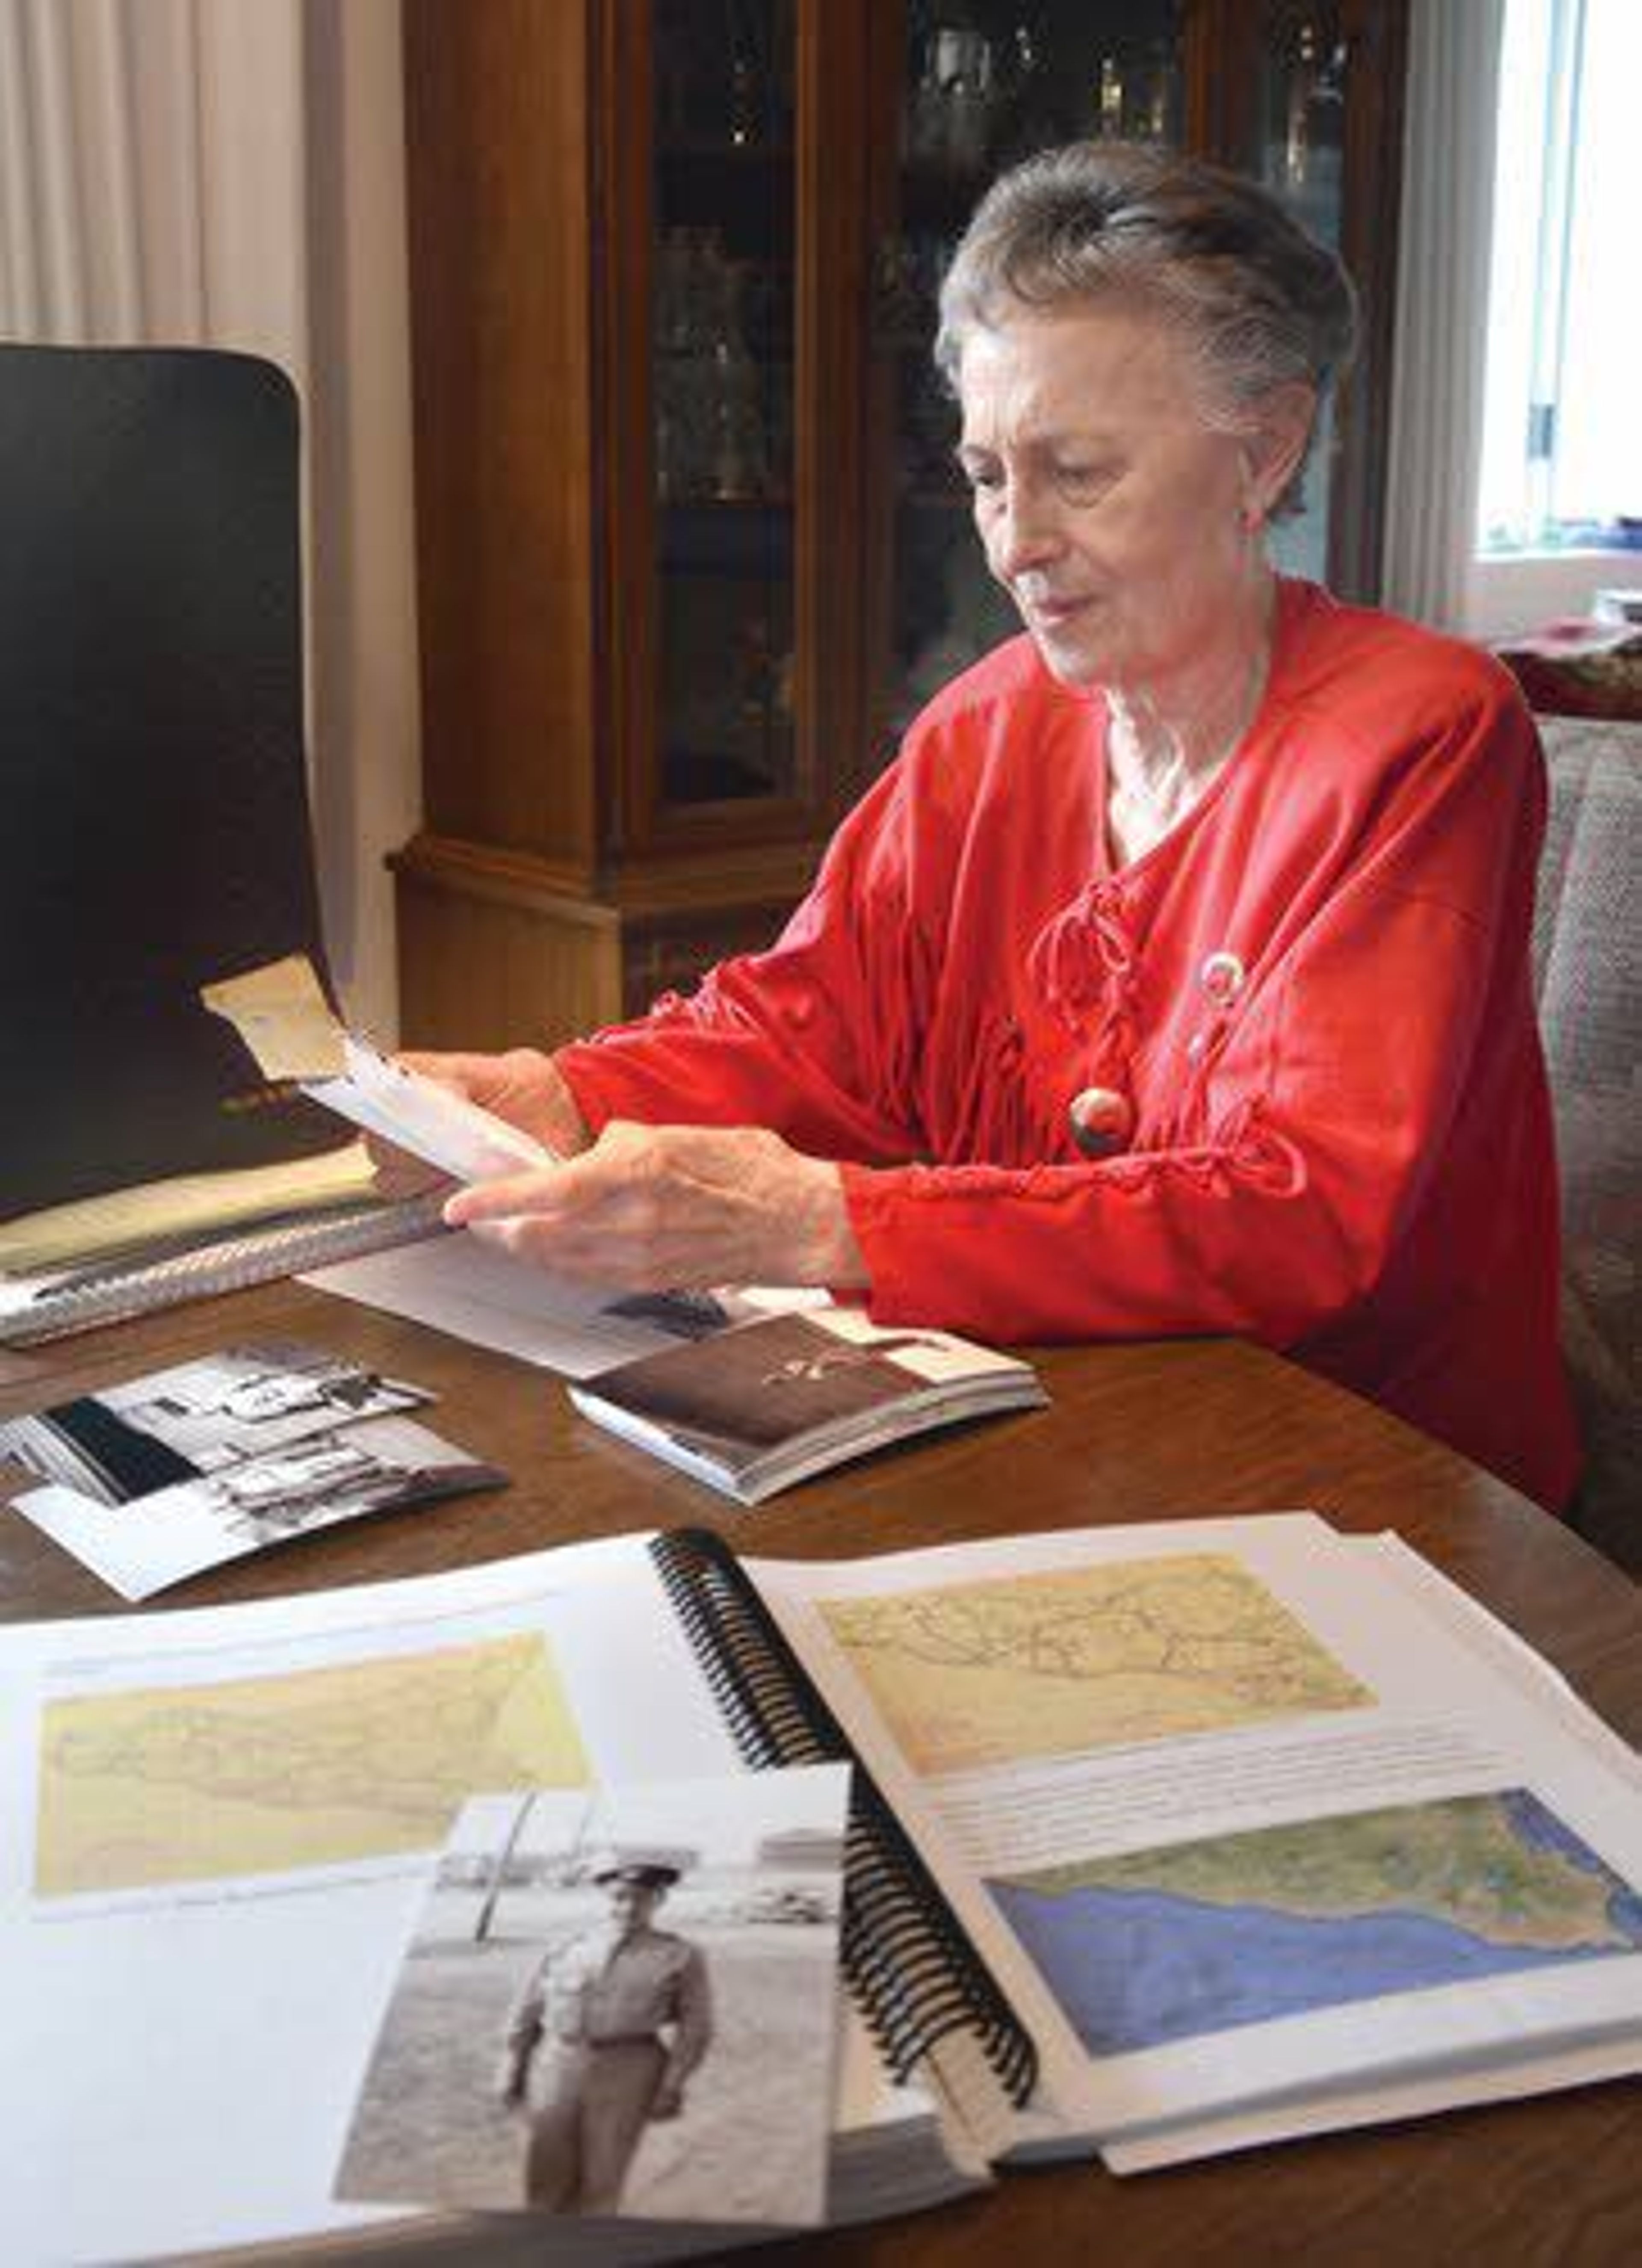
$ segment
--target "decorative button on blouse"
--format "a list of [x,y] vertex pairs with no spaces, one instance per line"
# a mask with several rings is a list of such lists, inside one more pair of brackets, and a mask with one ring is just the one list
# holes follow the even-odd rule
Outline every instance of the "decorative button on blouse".
[[1069,1106],[1069,1122],[1073,1140],[1081,1152],[1090,1158],[1103,1158],[1125,1149],[1133,1132],[1134,1109],[1128,1097],[1115,1090],[1092,1086],[1078,1093]]
[[1197,978],[1202,990],[1217,1006],[1229,1005],[1241,992],[1246,981],[1245,966],[1237,954],[1226,950],[1217,950],[1208,954],[1201,964]]

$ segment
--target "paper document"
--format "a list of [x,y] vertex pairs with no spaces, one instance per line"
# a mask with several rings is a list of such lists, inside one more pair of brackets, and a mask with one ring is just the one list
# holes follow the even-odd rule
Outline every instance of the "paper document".
[[267,1080],[306,1080],[342,1076],[346,1070],[342,1028],[332,1011],[313,964],[305,955],[289,955],[277,961],[200,988],[202,1005],[234,1027]]
[[[746,1565],[892,1803],[923,1825],[927,1856],[1038,2042],[1050,2094],[1108,2143],[1329,2095],[1359,2103],[1416,2069],[1439,2098],[1444,2071],[1559,2056],[1573,2043],[1642,2054],[1642,1808],[1609,1740],[1586,1739],[1550,1679],[1525,1679],[1508,1645],[1452,1644],[1453,1623],[1306,1514],[1154,1528],[1141,1546],[1121,1528],[909,1554],[843,1567],[749,1561]],[[1282,2126],[1276,2108],[1251,2121],[1265,2135]]]
[[345,1036],[345,1075],[302,1082],[304,1092],[319,1103],[459,1180],[475,1182],[555,1163],[555,1154],[528,1135],[450,1090],[382,1055],[352,1033]]
[[593,1377],[614,1366],[764,1314],[827,1305],[825,1292],[755,1287],[714,1292],[622,1293],[609,1287],[573,1284],[467,1233],[404,1246],[308,1272],[302,1280],[321,1290],[382,1309],[577,1381]]
[[380,1053],[363,1036],[346,1030],[333,1013],[312,964],[305,956],[296,955],[201,989],[203,1005],[232,1024],[267,1080],[297,1082],[306,1095],[337,1115],[461,1181],[471,1182],[551,1163],[554,1155],[536,1140],[460,1095]]

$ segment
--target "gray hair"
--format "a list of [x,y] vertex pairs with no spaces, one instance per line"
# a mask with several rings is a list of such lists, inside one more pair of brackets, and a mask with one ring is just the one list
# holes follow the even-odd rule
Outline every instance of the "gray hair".
[[[1205,379],[1207,419],[1236,430],[1271,388],[1299,381],[1321,395],[1349,364],[1357,334],[1356,291],[1337,257],[1305,232],[1275,197],[1251,180],[1203,161],[1135,144],[1089,141],[1037,154],[1002,175],[982,199],[941,284],[936,364],[954,387],[964,341],[977,328],[992,328],[1014,310],[1045,311],[1122,302],[1158,311],[1179,324]],[[1303,508],[1303,463],[1276,504],[1278,514]]]

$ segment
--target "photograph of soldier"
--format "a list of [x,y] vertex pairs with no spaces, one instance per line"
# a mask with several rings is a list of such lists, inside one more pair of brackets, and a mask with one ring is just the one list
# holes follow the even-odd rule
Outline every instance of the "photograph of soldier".
[[499,2087],[503,2101],[528,2117],[524,2188],[527,2203],[558,2213],[615,2213],[630,2166],[647,2123],[676,2118],[683,2108],[686,2084],[711,2044],[712,2023],[708,1962],[699,1946],[655,1924],[655,1916],[683,1869],[665,1859],[611,1855],[590,1877],[608,1901],[600,1922],[543,1957],[509,2018]]
[[[832,1765],[666,1781],[494,1792],[468,1798],[454,1822],[410,1937],[357,2103],[335,2189],[351,2201],[744,2228],[815,2227],[826,2215],[839,2085],[839,1936],[849,1771]],[[594,1751],[612,1726],[596,1707],[584,1729]]]

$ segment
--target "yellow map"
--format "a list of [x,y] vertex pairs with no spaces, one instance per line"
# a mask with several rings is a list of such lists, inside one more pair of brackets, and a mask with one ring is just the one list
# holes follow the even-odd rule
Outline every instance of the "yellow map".
[[1224,1554],[1195,1553],[822,1604],[824,1616],[914,1769],[932,1775],[1101,1747],[1222,1729],[1270,1719],[1368,1705],[1374,1699],[1238,1559]]
[[575,1722],[545,1638],[533,1633],[441,1649],[222,1683],[123,1690],[52,1703],[42,1718],[35,1889],[42,1896],[106,1890],[323,1865],[437,1846],[462,1800],[476,1792],[519,1786],[583,1786],[591,1778]]

